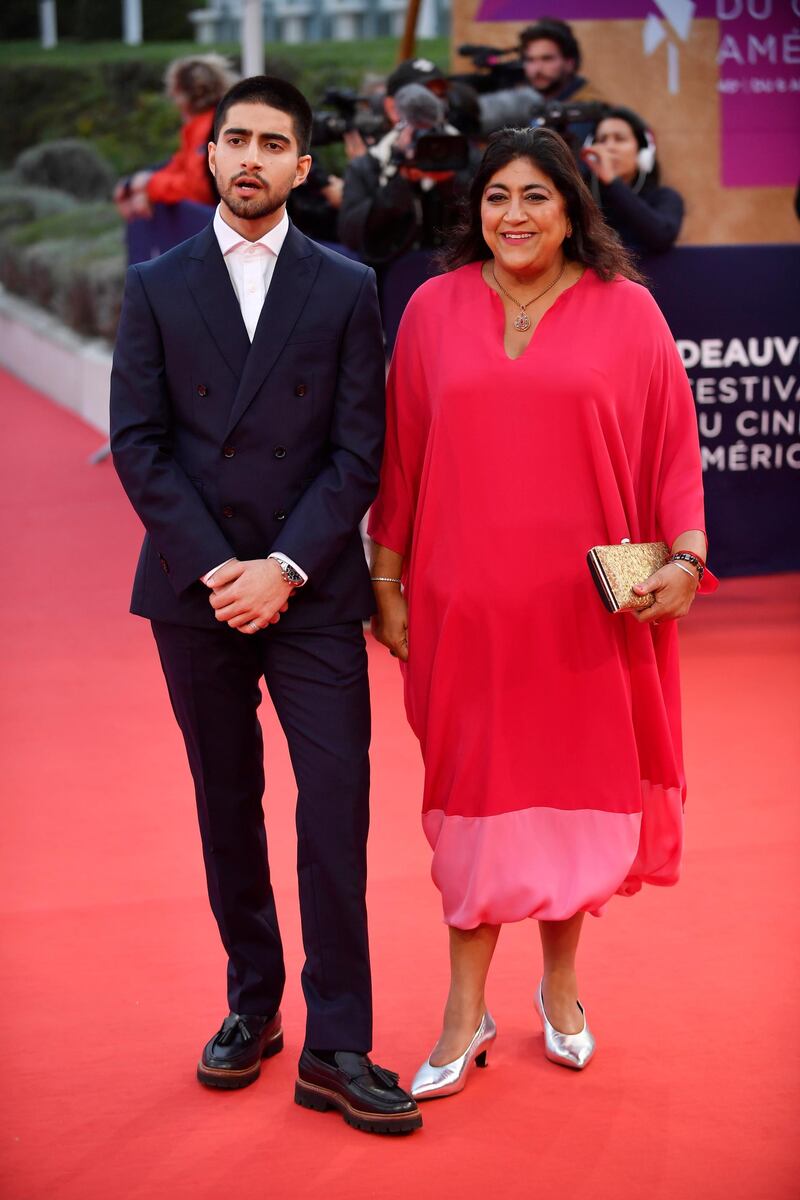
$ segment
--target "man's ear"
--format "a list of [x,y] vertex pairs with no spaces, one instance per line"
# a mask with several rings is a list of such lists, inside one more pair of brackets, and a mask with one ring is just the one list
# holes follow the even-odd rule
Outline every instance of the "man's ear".
[[306,154],[298,157],[297,170],[295,180],[292,185],[293,189],[305,183],[311,168],[313,160],[311,155]]
[[216,144],[212,141],[210,141],[207,148],[209,168],[213,176],[215,174],[215,166]]

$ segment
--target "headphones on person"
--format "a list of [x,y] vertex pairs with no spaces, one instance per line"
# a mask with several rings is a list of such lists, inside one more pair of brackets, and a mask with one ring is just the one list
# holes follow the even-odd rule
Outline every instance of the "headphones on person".
[[[642,123],[633,124],[628,117],[620,115],[619,119],[624,120],[631,128],[638,141],[644,140],[644,145],[639,148],[636,158],[636,164],[641,176],[647,176],[652,172],[656,163],[656,144],[652,131]],[[594,142],[594,131],[588,135],[583,144],[583,148],[590,148]],[[613,112],[608,116],[614,116]]]
[[656,144],[652,132],[644,126],[642,132],[645,139],[645,146],[640,148],[637,154],[636,161],[639,171],[649,174],[653,171],[656,161]]

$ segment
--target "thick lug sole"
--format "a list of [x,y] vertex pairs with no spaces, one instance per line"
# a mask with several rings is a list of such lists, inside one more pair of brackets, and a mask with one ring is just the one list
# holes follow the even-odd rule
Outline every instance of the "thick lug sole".
[[420,1112],[392,1115],[367,1113],[356,1109],[342,1096],[333,1090],[309,1083],[298,1078],[295,1088],[295,1103],[311,1110],[322,1112],[332,1109],[338,1110],[348,1125],[359,1130],[376,1134],[391,1135],[408,1134],[422,1127],[422,1118]]
[[[212,1068],[205,1065],[201,1060],[197,1067],[197,1080],[205,1086],[225,1090],[234,1090],[247,1087],[258,1079],[261,1069],[261,1062],[257,1061],[250,1067],[238,1069],[224,1068]],[[262,1052],[261,1060],[273,1057],[282,1050],[284,1045],[283,1033],[281,1029],[265,1046]]]

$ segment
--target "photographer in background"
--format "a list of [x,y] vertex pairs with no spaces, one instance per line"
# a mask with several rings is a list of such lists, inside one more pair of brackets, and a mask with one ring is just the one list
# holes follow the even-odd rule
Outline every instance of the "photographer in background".
[[471,177],[469,144],[446,119],[444,103],[425,86],[414,81],[394,90],[395,78],[407,64],[402,64],[388,80],[385,106],[395,126],[369,151],[350,162],[345,174],[344,192],[339,217],[339,240],[376,268],[386,265],[410,249],[433,249],[440,245],[442,233],[457,219],[457,202],[466,191]]
[[153,204],[173,204],[187,200],[209,205],[217,203],[216,189],[207,164],[207,149],[211,136],[214,113],[218,102],[237,79],[227,61],[218,54],[206,54],[174,60],[167,69],[165,76],[165,90],[180,112],[182,122],[180,148],[163,166],[138,171],[132,176],[121,179],[115,187],[113,199],[121,215],[127,220],[151,216]]
[[661,185],[654,137],[640,116],[628,108],[618,106],[609,108],[581,152],[581,158],[589,170],[589,184],[608,224],[615,230],[626,247],[635,252],[664,252],[674,244],[680,232],[684,210],[683,199],[677,191]]
[[341,160],[350,161],[362,155],[392,127],[383,109],[385,83],[380,77],[380,93],[375,88],[376,76],[366,76],[360,93],[348,89],[327,88],[321,106],[313,115],[311,150],[314,160],[304,186],[295,190],[288,199],[287,210],[292,220],[301,231],[315,240],[334,245],[338,244],[338,219],[344,188]]
[[287,211],[292,221],[301,231],[316,241],[334,244],[338,241],[338,215],[341,204],[344,183],[342,177],[329,171],[325,167],[314,162],[304,185],[293,192],[287,202]]
[[547,101],[562,101],[595,100],[599,98],[592,90],[586,78],[578,73],[581,63],[581,50],[570,26],[564,21],[546,17],[522,30],[520,37],[520,48],[523,67],[527,83]]
[[[520,80],[510,87],[491,87],[492,78],[505,79],[514,64],[503,62],[484,76],[480,99],[482,133],[487,136],[507,127],[545,126],[561,134],[577,156],[585,140],[591,133],[603,106],[600,98],[584,76],[578,73],[581,62],[580,48],[569,24],[553,18],[545,18],[521,31],[519,44]],[[487,47],[467,46],[460,49],[470,52],[476,64],[490,63],[497,56],[509,53]]]
[[[591,104],[602,99],[583,75],[579,74],[581,63],[581,49],[568,23],[557,19],[546,17],[522,30],[520,37],[521,58],[526,79],[530,87],[539,93],[546,107],[554,103],[576,105]],[[593,121],[569,120],[569,141],[575,153],[592,131]],[[542,123],[536,115],[530,124]],[[550,127],[559,128],[550,121],[545,121]]]

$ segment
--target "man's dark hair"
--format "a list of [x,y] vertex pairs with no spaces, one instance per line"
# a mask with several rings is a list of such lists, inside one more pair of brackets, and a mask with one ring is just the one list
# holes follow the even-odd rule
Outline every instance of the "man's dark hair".
[[563,199],[572,231],[563,244],[565,258],[593,269],[604,283],[619,275],[642,283],[642,278],[614,232],[609,228],[591,194],[579,173],[572,153],[562,137],[545,126],[528,129],[505,129],[492,135],[472,182],[462,222],[453,232],[439,256],[439,265],[445,270],[453,270],[472,262],[489,260],[491,253],[482,233],[481,206],[484,191],[493,175],[513,161],[527,159],[548,176]]
[[577,71],[581,64],[581,53],[579,45],[569,24],[556,18],[545,17],[534,24],[528,26],[520,32],[520,46],[523,52],[531,42],[546,39],[557,44],[565,58],[574,60]]
[[308,154],[312,123],[312,111],[306,99],[298,89],[288,82],[276,77],[262,75],[245,78],[229,89],[219,102],[215,112],[212,138],[217,141],[229,109],[237,103],[259,103],[276,109],[291,116],[300,155]]

